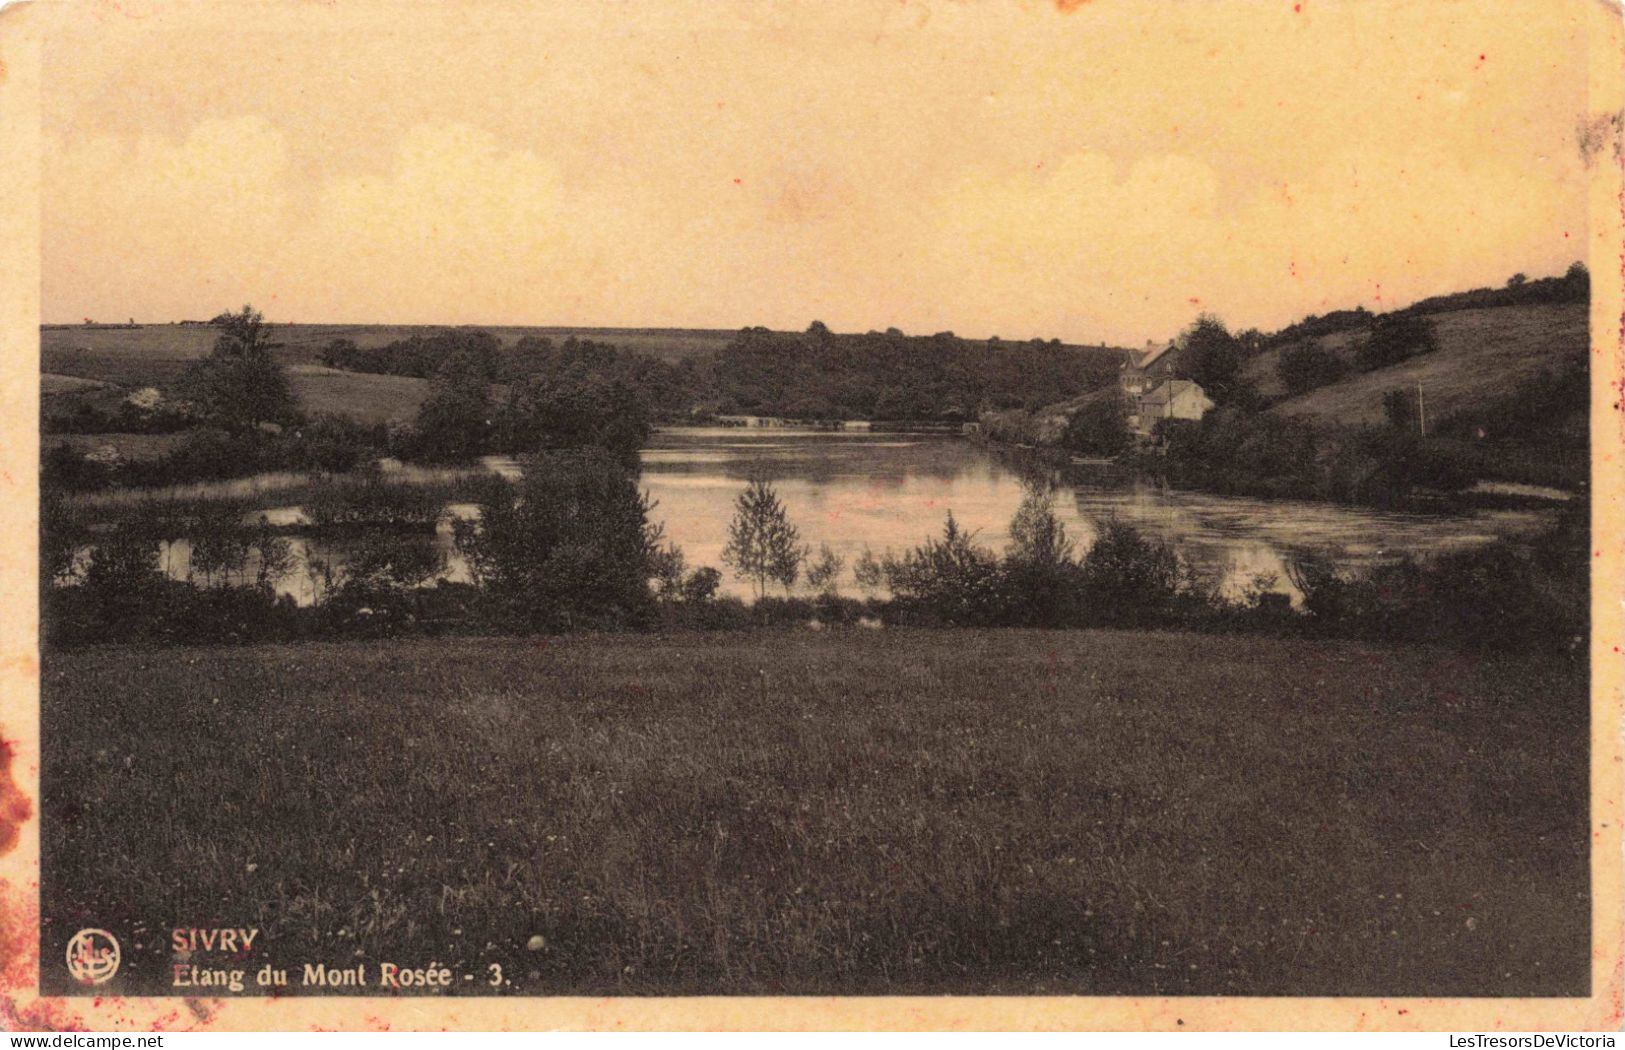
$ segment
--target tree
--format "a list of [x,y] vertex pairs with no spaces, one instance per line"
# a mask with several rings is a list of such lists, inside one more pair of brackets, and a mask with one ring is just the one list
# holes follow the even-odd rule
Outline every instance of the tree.
[[487,478],[476,501],[478,517],[454,522],[455,543],[468,562],[473,580],[493,598],[495,607],[512,625],[556,630],[582,625],[607,625],[643,623],[653,608],[649,585],[653,558],[661,540],[661,529],[647,520],[653,506],[639,490],[634,476],[603,448],[538,453],[516,485],[499,478]]
[[1114,456],[1126,449],[1132,442],[1133,436],[1128,423],[1129,405],[1127,398],[1114,388],[1089,399],[1070,417],[1061,442],[1069,450],[1097,456]]
[[1056,512],[1052,492],[1042,483],[1027,484],[1025,495],[1010,524],[1011,542],[1008,556],[1017,561],[1041,567],[1053,567],[1072,560],[1074,548]]
[[865,548],[853,567],[854,579],[859,588],[867,594],[872,594],[878,590],[885,581],[884,566],[869,548]]
[[1013,622],[1026,625],[1056,627],[1075,621],[1079,586],[1079,567],[1073,558],[1074,548],[1055,510],[1053,493],[1046,482],[1035,481],[1027,484],[1024,497],[1010,524],[1011,541],[1004,563],[1005,587],[1009,596],[1008,609]]
[[1209,397],[1221,404],[1228,401],[1242,364],[1243,348],[1218,317],[1204,313],[1179,338],[1181,370],[1184,376],[1200,385]]
[[722,553],[723,561],[732,568],[737,578],[752,580],[757,599],[764,598],[768,581],[780,582],[789,591],[798,575],[806,553],[799,543],[799,530],[789,522],[787,514],[775,490],[765,479],[758,478],[751,480],[735,501],[736,513],[729,527],[729,539]]
[[897,559],[886,557],[885,574],[888,586],[899,603],[943,623],[966,626],[985,626],[1003,622],[1009,605],[1003,570],[996,555],[975,543],[974,534],[963,531],[949,511],[941,538],[928,537],[925,543]]
[[1109,516],[1099,523],[1097,537],[1085,556],[1083,564],[1084,587],[1099,613],[1109,618],[1131,618],[1139,612],[1165,605],[1177,595],[1184,580],[1184,567],[1173,547],[1164,541],[1145,537],[1131,526]]
[[492,409],[488,391],[489,375],[476,359],[468,355],[455,355],[446,361],[431,381],[431,393],[419,409],[414,426],[414,442],[418,455],[431,461],[444,462],[466,461],[486,451],[490,438]]
[[1569,267],[1564,276],[1565,300],[1578,302],[1588,300],[1590,291],[1589,270],[1583,262],[1577,261]]
[[1289,394],[1296,395],[1338,381],[1347,374],[1350,368],[1338,354],[1314,342],[1284,350],[1278,361],[1277,373]]
[[502,449],[513,452],[595,446],[607,449],[628,469],[637,470],[640,452],[651,431],[650,412],[641,392],[618,379],[609,379],[580,370],[535,375],[524,381],[511,384],[509,398],[498,418],[497,441]]
[[1373,324],[1371,333],[1356,351],[1356,362],[1361,371],[1370,371],[1398,363],[1416,355],[1437,350],[1437,343],[1432,324],[1424,317],[1408,312],[1380,315]]
[[820,545],[818,558],[810,563],[806,569],[806,577],[809,585],[822,593],[832,595],[838,593],[839,578],[844,566],[844,560],[831,549],[826,542]]
[[710,601],[714,598],[722,579],[720,572],[711,566],[703,566],[688,574],[682,585],[682,601],[689,603],[701,603]]
[[1396,430],[1409,431],[1416,429],[1418,422],[1418,406],[1415,392],[1401,388],[1393,388],[1384,393],[1382,401],[1385,416],[1389,425]]
[[1516,288],[1526,283],[1528,279],[1526,274],[1520,272],[1514,274],[1507,280],[1507,288]]
[[189,366],[180,382],[182,395],[203,418],[232,430],[253,430],[263,423],[287,424],[297,417],[297,406],[286,373],[270,352],[279,345],[270,340],[272,329],[252,307],[246,304],[239,313],[220,315],[210,323],[222,329],[209,355]]

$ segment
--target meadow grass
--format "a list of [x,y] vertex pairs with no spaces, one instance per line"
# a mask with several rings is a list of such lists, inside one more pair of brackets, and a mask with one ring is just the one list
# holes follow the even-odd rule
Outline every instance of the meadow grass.
[[[1587,308],[1585,304],[1537,304],[1455,311],[1430,316],[1440,348],[1371,373],[1355,373],[1338,382],[1286,399],[1271,409],[1278,414],[1306,416],[1320,422],[1350,425],[1377,425],[1384,422],[1383,395],[1393,388],[1413,392],[1419,381],[1423,386],[1429,418],[1438,420],[1515,392],[1519,383],[1546,369],[1586,360],[1589,348]],[[1276,372],[1280,349],[1261,354],[1248,362],[1243,372],[1265,395],[1282,392]],[[1352,361],[1356,341],[1353,333],[1343,332],[1323,337],[1322,344]]]
[[[148,650],[114,647],[47,653],[44,665],[44,959],[87,924],[112,930],[124,943],[124,970],[110,994],[169,992],[170,927],[243,926],[262,930],[246,966],[441,961],[460,975],[453,992],[480,992],[494,962],[519,994],[923,993],[1423,995],[1582,995],[1588,992],[1587,696],[1584,666],[1540,656],[1473,657],[1428,648],[1143,632],[944,629],[597,635]],[[45,967],[45,986],[65,990],[60,967]]]

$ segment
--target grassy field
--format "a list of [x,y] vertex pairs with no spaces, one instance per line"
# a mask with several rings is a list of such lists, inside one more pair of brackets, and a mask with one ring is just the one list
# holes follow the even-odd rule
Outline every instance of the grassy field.
[[[1371,373],[1359,374],[1279,403],[1272,411],[1286,415],[1306,415],[1325,422],[1345,424],[1381,424],[1384,420],[1382,396],[1396,387],[1412,392],[1421,381],[1430,417],[1439,418],[1513,392],[1520,381],[1562,361],[1585,360],[1589,349],[1587,311],[1585,304],[1545,304],[1449,312],[1430,316],[1440,345],[1438,350]],[[1244,373],[1268,397],[1284,392],[1276,371],[1280,351],[1270,351],[1250,361]],[[1340,332],[1321,338],[1321,344],[1352,361],[1354,333]]]
[[[218,333],[208,326],[151,325],[135,328],[42,328],[42,397],[91,401],[107,408],[141,386],[173,386],[191,362],[208,354]],[[356,325],[276,325],[277,355],[288,368],[296,397],[306,412],[340,414],[368,423],[409,424],[428,393],[428,382],[417,378],[344,372],[322,366],[321,351],[334,339],[347,338],[362,346],[373,346],[445,329],[433,326]],[[496,326],[485,329],[508,343],[530,334],[560,341],[572,336],[610,342],[630,349],[671,360],[719,352],[736,333],[726,330],[578,328]],[[89,447],[115,446],[126,457],[152,455],[152,442],[130,440],[131,434],[87,435]],[[87,445],[84,439],[69,444]]]
[[[1152,633],[886,630],[415,641],[223,649],[91,649],[47,654],[44,670],[44,958],[59,958],[72,931],[95,924],[121,938],[125,965],[109,994],[167,991],[171,926],[245,926],[262,932],[244,966],[365,963],[447,964],[457,992],[478,992],[495,962],[514,993],[1003,993],[1575,995],[1588,991],[1586,692],[1583,667],[1539,657],[1463,657],[1443,650]],[[46,967],[46,988],[63,989],[61,968]]]
[[[47,372],[137,386],[167,382],[190,361],[207,354],[219,332],[207,326],[149,325],[136,328],[99,328],[63,327],[41,329],[42,369]],[[613,343],[624,348],[672,360],[718,352],[738,333],[733,330],[580,328],[501,326],[477,326],[509,344],[526,335],[551,338],[558,343],[571,336]],[[283,344],[278,356],[287,364],[320,364],[322,350],[334,339],[349,339],[362,347],[380,346],[418,334],[427,335],[446,330],[443,326],[274,324],[276,341]]]

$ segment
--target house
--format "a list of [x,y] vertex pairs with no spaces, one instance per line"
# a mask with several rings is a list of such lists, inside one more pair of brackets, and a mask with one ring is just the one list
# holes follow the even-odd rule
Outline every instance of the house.
[[1159,419],[1200,419],[1213,404],[1199,385],[1188,379],[1180,378],[1182,350],[1175,342],[1158,346],[1151,344],[1143,355],[1124,362],[1120,375],[1121,387],[1130,404],[1129,425],[1137,434],[1148,435]]
[[1159,420],[1168,419],[1200,420],[1206,412],[1214,406],[1214,402],[1208,398],[1200,385],[1188,379],[1170,379],[1143,393],[1135,402],[1129,418],[1130,427],[1140,434],[1149,434]]
[[1125,395],[1132,401],[1138,401],[1140,397],[1162,382],[1175,377],[1182,354],[1176,343],[1169,343],[1159,346],[1148,342],[1145,353],[1124,361],[1121,368],[1120,381]]

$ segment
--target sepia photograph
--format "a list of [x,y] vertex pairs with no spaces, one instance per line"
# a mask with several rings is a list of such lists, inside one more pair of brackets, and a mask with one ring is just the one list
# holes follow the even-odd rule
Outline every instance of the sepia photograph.
[[[1507,5],[1431,0],[841,0],[426,3],[40,2],[0,12],[0,92],[36,91],[24,141],[38,170],[33,303],[3,351],[29,402],[11,418],[30,487],[6,489],[36,646],[37,744],[6,744],[5,834],[37,842],[37,914],[0,937],[43,999],[4,1007],[5,1028],[69,1028],[115,999],[167,1028],[229,1026],[248,1001],[341,998],[457,1000],[740,998],[734,1027],[784,997],[992,997],[1163,1002],[1128,1025],[1224,1027],[1223,999],[1370,1000],[1368,1027],[1444,1024],[1401,1000],[1519,1002],[1563,1028],[1619,1027],[1618,676],[1617,516],[1621,155],[1619,11],[1587,0]],[[1217,999],[1199,1023],[1179,998]]]

